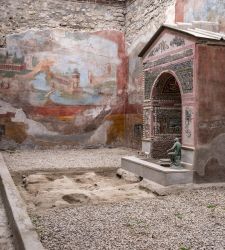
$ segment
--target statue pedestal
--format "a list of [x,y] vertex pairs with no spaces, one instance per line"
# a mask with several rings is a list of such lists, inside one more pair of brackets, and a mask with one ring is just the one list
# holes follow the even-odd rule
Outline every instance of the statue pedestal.
[[128,157],[123,157],[121,160],[121,168],[125,170],[133,173],[146,179],[164,186],[167,186],[179,184],[184,184],[193,183],[193,172],[192,170],[184,169],[185,168],[179,169],[175,169],[161,166],[155,163],[143,160],[138,158],[134,156],[126,156]]

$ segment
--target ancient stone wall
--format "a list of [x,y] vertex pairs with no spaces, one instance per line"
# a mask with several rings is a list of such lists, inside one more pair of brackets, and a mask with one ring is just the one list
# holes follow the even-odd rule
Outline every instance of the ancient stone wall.
[[[127,90],[128,92],[128,106],[133,108],[129,108],[130,111],[127,115],[126,124],[126,128],[127,134],[131,135],[135,128],[142,119],[142,108],[140,108],[143,102],[144,97],[143,92],[143,84],[142,64],[141,60],[138,55],[142,49],[159,27],[164,23],[173,23],[175,19],[175,0],[163,0],[159,1],[157,0],[128,0],[126,4],[126,12],[125,33],[128,51],[129,59],[129,74]],[[127,145],[138,148],[141,144],[136,143],[134,136],[128,136],[127,139]]]
[[169,22],[174,21],[174,12],[175,0],[160,0],[162,1],[154,0],[128,0],[126,4],[126,21],[125,25],[126,27],[126,38],[128,43],[131,44],[138,39],[143,35],[147,36],[149,35],[145,33],[149,33],[153,34],[153,32],[157,30],[157,28],[165,22]]
[[124,18],[125,10],[125,0],[74,0],[72,1],[66,0],[1,0],[0,5],[0,47],[4,47],[6,43],[6,35],[23,31],[32,28],[52,28],[63,27],[72,31],[78,31],[82,30],[86,31],[107,30],[111,29],[119,31],[124,31],[125,17]]

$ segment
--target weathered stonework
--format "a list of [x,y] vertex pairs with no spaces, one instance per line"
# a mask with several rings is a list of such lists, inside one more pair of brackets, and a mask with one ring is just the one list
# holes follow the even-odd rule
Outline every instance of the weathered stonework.
[[107,30],[111,30],[124,31],[125,19],[125,1],[123,0],[114,1],[110,0],[87,0],[79,1],[41,0],[36,1],[30,0],[2,0],[0,7],[0,47],[4,47],[6,44],[6,35],[23,31],[32,28],[55,28],[62,27],[72,31],[78,31],[82,30],[86,31]]
[[[164,0],[160,1],[156,0],[128,0],[126,4],[126,39],[129,44],[131,44],[141,36],[144,35],[148,35],[145,33],[151,33],[155,31],[162,24],[170,19],[166,10],[170,8],[170,7],[174,8],[175,4],[175,0]],[[173,14],[172,17],[173,19]]]

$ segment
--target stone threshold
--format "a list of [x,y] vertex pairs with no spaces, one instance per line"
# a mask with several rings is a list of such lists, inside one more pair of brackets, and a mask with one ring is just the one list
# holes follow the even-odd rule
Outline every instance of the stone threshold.
[[15,185],[6,165],[3,158],[2,154],[0,152],[0,190],[2,194],[4,204],[10,224],[14,237],[15,242],[14,243],[16,250],[44,250],[44,248],[39,240],[38,236],[34,227],[26,210],[26,206],[23,201]]

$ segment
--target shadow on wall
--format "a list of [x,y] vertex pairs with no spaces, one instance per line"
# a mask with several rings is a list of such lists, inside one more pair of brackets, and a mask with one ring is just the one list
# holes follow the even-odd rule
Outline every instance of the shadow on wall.
[[225,181],[225,156],[224,152],[225,146],[225,132],[214,139],[211,143],[204,146],[200,147],[196,150],[195,162],[196,170],[196,181],[203,182],[205,181],[210,182],[208,181],[214,182]]

